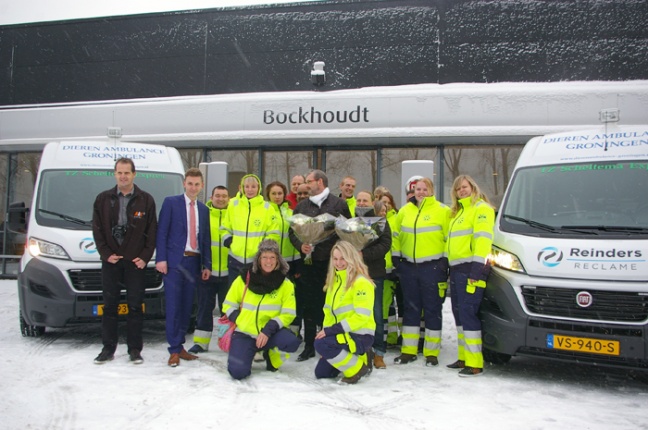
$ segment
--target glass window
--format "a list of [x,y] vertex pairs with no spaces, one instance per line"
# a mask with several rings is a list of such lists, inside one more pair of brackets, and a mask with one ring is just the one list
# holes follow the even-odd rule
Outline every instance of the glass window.
[[[390,191],[396,204],[400,207],[405,198],[405,186],[401,182],[402,162],[409,160],[432,160],[435,164],[435,171],[438,171],[438,156],[439,152],[437,148],[433,147],[431,148],[421,147],[419,148],[388,148],[382,150],[382,167],[380,185],[386,186]],[[436,189],[438,187],[436,173],[432,179]],[[439,194],[437,189],[437,196]]]
[[285,185],[290,193],[290,182],[293,176],[300,174],[306,176],[312,168],[313,151],[269,151],[263,153],[263,164],[264,162],[262,183],[264,187],[269,183],[276,181],[280,181]]
[[445,146],[444,151],[444,189],[445,203],[451,204],[451,188],[455,177],[461,174],[467,174],[473,178],[495,207],[498,208],[515,165],[523,147],[522,145],[505,145],[497,146],[475,145],[465,146]]
[[356,183],[355,194],[360,191],[365,190],[373,191],[376,185],[377,170],[378,166],[377,159],[377,151],[374,149],[370,150],[350,150],[346,151],[326,150],[326,172],[329,182],[329,187],[333,195],[340,195],[340,184],[343,178],[347,176],[351,176],[356,179]]
[[177,149],[180,154],[180,158],[182,158],[182,164],[184,165],[185,171],[193,167],[198,167],[203,161],[203,150],[199,148],[194,148],[190,149]]
[[241,150],[214,150],[208,151],[207,156],[209,161],[220,161],[228,163],[228,192],[231,197],[235,195],[238,191],[238,187],[243,176],[250,173],[259,175],[258,165],[259,151],[255,149],[243,149]]
[[644,199],[638,197],[637,190],[644,190],[648,185],[648,173],[643,162],[626,161],[618,163],[605,162],[532,167],[519,170],[513,180],[511,190],[502,207],[502,229],[510,232],[543,236],[559,235],[563,238],[567,235],[585,238],[596,238],[602,235],[628,238],[628,234],[648,234],[648,205]]
[[[67,170],[50,170],[42,172],[39,195],[36,204],[36,219],[40,225],[64,228],[74,230],[90,230],[93,213],[93,202],[98,194],[116,185],[113,170]],[[182,193],[182,177],[178,174],[146,172],[146,175],[136,175],[135,183],[154,197],[158,213],[165,197]]]

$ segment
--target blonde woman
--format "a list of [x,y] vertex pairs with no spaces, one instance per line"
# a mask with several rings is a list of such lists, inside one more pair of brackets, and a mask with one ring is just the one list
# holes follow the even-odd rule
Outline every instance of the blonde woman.
[[403,294],[404,304],[401,355],[394,359],[394,363],[405,364],[416,361],[420,334],[420,321],[422,311],[425,321],[425,336],[423,350],[427,366],[437,366],[441,343],[442,321],[442,307],[447,287],[447,260],[445,256],[445,239],[447,235],[450,216],[450,208],[435,199],[433,182],[428,178],[420,178],[414,184],[414,195],[395,217],[393,232],[394,237],[392,251]]
[[336,378],[341,372],[343,376],[339,383],[354,384],[371,371],[371,352],[376,326],[373,313],[375,287],[368,274],[368,270],[359,253],[349,242],[339,241],[333,246],[324,290],[326,292],[323,328],[315,337],[314,348],[321,356],[314,373],[317,378]]
[[466,377],[483,375],[483,365],[481,323],[478,316],[478,312],[483,296],[490,267],[486,262],[493,240],[494,218],[494,210],[473,179],[467,175],[460,175],[455,179],[452,189],[452,197],[451,218],[446,249],[450,267],[450,291],[453,313],[458,333],[458,360],[446,367],[459,370],[459,376]]

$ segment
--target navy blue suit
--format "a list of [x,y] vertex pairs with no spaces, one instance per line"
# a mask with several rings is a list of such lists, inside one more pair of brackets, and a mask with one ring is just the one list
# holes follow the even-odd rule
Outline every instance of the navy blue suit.
[[184,194],[165,198],[159,216],[156,245],[156,262],[167,262],[167,273],[164,277],[164,281],[166,305],[166,332],[169,345],[169,353],[178,353],[182,350],[191,315],[196,285],[201,278],[202,268],[211,269],[211,251],[210,220],[209,209],[202,202],[197,202],[198,214],[198,248],[201,256],[185,256],[185,249],[188,231],[186,202]]

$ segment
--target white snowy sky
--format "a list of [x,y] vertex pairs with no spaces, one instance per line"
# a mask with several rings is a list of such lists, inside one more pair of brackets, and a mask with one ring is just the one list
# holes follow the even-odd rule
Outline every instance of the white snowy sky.
[[[158,12],[243,6],[266,4],[295,3],[297,0],[112,0],[108,1],[94,0],[0,0],[0,25],[83,18],[125,15]],[[314,0],[302,0],[299,2],[316,1]]]

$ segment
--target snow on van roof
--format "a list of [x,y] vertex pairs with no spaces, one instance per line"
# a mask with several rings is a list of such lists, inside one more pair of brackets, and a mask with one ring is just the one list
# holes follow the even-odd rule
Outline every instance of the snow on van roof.
[[642,126],[629,126],[603,125],[599,128],[573,131],[546,135],[533,138],[526,145],[518,160],[517,166],[540,165],[551,163],[566,163],[586,161],[611,161],[623,159],[648,159],[648,125]]

